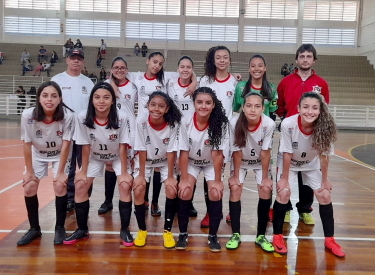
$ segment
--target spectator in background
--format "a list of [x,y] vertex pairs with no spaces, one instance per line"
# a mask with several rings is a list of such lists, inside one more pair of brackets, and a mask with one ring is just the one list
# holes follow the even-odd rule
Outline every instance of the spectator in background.
[[141,48],[141,52],[143,57],[145,57],[148,51],[148,48],[146,44],[145,43],[144,41],[143,44]]
[[3,64],[4,56],[3,52],[0,51],[0,65],[2,65]]
[[81,75],[82,74],[86,76],[90,75],[89,74],[88,71],[86,67],[83,67],[85,68],[81,71]]
[[294,73],[295,69],[295,67],[293,63],[292,63],[289,65],[288,74],[290,74]]
[[288,69],[288,64],[286,63],[285,62],[281,69],[281,75],[283,75],[283,77],[287,76],[289,74]]
[[51,64],[46,61],[44,61],[43,66],[43,71],[47,73],[47,77],[50,77],[50,74]]
[[88,76],[93,82],[95,85],[98,81],[98,78],[95,72],[92,73]]
[[25,60],[30,60],[30,54],[27,50],[26,48],[22,53],[21,56],[21,65],[22,65],[27,61]]
[[43,46],[40,46],[38,57],[38,62],[44,62],[42,61],[46,60],[47,54],[46,48],[45,50]]
[[32,76],[36,76],[36,75],[39,71],[39,75],[38,76],[42,75],[41,74],[42,69],[43,71],[43,65],[40,61],[38,67],[37,65],[34,71],[34,75]]
[[54,62],[55,64],[58,60],[58,56],[56,52],[57,51],[53,51],[52,56],[51,54],[51,58],[50,60],[51,66],[54,66]]
[[98,68],[101,67],[101,63],[103,58],[102,57],[102,52],[100,47],[99,46],[97,54],[96,65]]
[[138,56],[140,52],[140,48],[138,43],[136,43],[134,47],[134,52],[136,56]]
[[80,40],[81,39],[77,39],[76,44],[75,42],[74,48],[79,48],[77,49],[83,50],[83,46]]
[[18,86],[18,89],[13,93],[16,94],[18,96],[19,100],[17,103],[17,114],[20,116],[26,105],[26,98],[25,96],[26,92],[23,87],[24,86]]
[[101,40],[101,44],[100,49],[102,57],[102,59],[105,59],[106,51],[106,44],[102,38]]
[[102,67],[99,74],[99,81],[104,81],[106,80],[106,76],[107,74],[104,68]]
[[33,86],[31,86],[29,92],[26,94],[30,95],[30,107],[35,105],[36,99],[36,92],[37,92],[35,87]]
[[23,68],[22,72],[22,76],[25,76],[25,72],[30,71],[32,71],[32,68],[31,63],[29,59],[26,59],[23,65],[22,66]]

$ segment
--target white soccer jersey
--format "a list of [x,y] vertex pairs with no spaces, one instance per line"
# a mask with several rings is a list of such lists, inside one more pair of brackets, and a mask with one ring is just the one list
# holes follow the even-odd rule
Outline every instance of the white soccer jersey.
[[156,77],[152,78],[147,78],[145,72],[132,72],[127,75],[129,80],[135,85],[138,91],[138,116],[143,115],[147,118],[148,114],[147,103],[149,99],[149,95],[156,91],[161,91],[165,93],[167,92],[166,88],[168,81],[172,78],[178,77],[178,72],[164,72],[164,82],[162,86],[159,82]]
[[209,79],[207,76],[205,76],[201,78],[199,86],[202,87],[210,87],[216,94],[219,100],[221,101],[229,121],[232,117],[232,106],[234,98],[235,90],[237,84],[237,80],[230,74],[229,74],[228,78],[224,80],[221,81],[215,78],[215,81],[211,82],[210,84]]
[[261,150],[268,150],[272,148],[272,139],[276,126],[274,121],[266,115],[262,114],[261,118],[258,124],[254,130],[247,132],[246,144],[244,148],[240,148],[234,144],[234,132],[235,126],[239,116],[234,116],[230,122],[231,126],[230,138],[231,150],[233,152],[238,151],[242,151],[242,157],[241,168],[250,169],[262,169],[261,160]]
[[92,158],[103,161],[111,161],[119,158],[120,149],[119,148],[119,144],[130,144],[130,139],[129,120],[125,112],[119,111],[118,112],[119,129],[106,129],[107,125],[108,124],[102,125],[95,123],[94,124],[95,129],[89,128],[83,124],[86,117],[86,111],[79,112],[76,122],[76,144],[83,145],[89,144],[91,146],[90,153],[90,158]]
[[148,117],[141,116],[137,118],[136,123],[136,134],[134,151],[147,151],[147,155],[146,164],[147,167],[158,167],[162,166],[167,165],[167,153],[177,151],[176,144],[176,139],[179,125],[175,125],[173,128],[167,124],[161,129],[156,129],[150,122]]
[[60,121],[54,121],[50,123],[46,123],[32,119],[32,115],[34,108],[25,109],[22,114],[21,121],[21,140],[32,143],[32,156],[34,160],[41,161],[49,161],[54,162],[60,160],[60,156],[63,140],[71,141],[74,131],[74,114],[69,110],[65,108],[65,112],[64,119]]
[[83,110],[86,110],[88,107],[88,105],[90,94],[94,86],[93,82],[87,77],[81,74],[79,76],[75,77],[68,75],[65,71],[54,76],[51,80],[57,83],[60,87],[62,91],[62,98],[64,103],[74,111],[76,115]]
[[193,114],[195,112],[194,103],[191,96],[188,96],[184,97],[184,93],[185,93],[188,86],[183,86],[179,83],[180,78],[173,78],[175,79],[170,79],[167,85],[167,91],[169,95],[174,101],[176,105],[179,109],[181,111],[182,115],[188,118],[190,118]]
[[212,154],[212,150],[223,150],[226,138],[228,138],[228,130],[225,136],[224,134],[220,143],[219,148],[213,148],[210,141],[208,134],[208,126],[203,129],[198,129],[196,122],[196,113],[192,117],[184,119],[180,128],[179,139],[179,150],[189,151],[189,164],[197,166],[207,166],[213,164]]
[[[281,153],[285,152],[293,154],[291,162],[290,170],[295,171],[306,171],[311,170],[320,169],[320,161],[316,151],[312,149],[312,135],[303,133],[301,125],[301,119],[298,113],[290,117],[284,119],[281,125],[281,135],[279,151]],[[333,154],[333,145],[332,150],[329,154]],[[279,167],[282,165],[278,165]]]

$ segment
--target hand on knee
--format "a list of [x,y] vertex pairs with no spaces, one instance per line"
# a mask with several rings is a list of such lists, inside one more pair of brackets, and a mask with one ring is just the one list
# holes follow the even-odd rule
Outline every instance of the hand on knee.
[[172,199],[176,198],[177,194],[177,186],[169,185],[165,185],[165,187],[166,197]]
[[186,186],[181,188],[181,186],[179,186],[178,195],[180,199],[185,200],[190,200],[192,197],[193,191],[191,187],[190,186]]

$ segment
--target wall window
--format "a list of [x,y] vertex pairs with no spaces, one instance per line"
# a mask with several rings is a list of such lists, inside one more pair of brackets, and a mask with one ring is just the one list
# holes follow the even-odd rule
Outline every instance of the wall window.
[[189,41],[208,41],[229,42],[238,42],[238,25],[219,25],[197,24],[186,24],[185,29],[185,39]]
[[356,29],[339,29],[317,28],[303,28],[303,38],[302,43],[308,43],[320,45],[333,45],[354,46],[355,42]]
[[5,8],[13,8],[30,9],[34,9],[53,10],[60,10],[60,0],[5,0]]
[[297,19],[298,13],[298,0],[245,0],[245,18],[258,18],[279,19]]
[[10,16],[4,18],[4,25],[5,34],[22,35],[34,35],[49,36],[60,35],[60,20],[55,18],[43,18],[21,17],[14,17]]
[[111,38],[120,38],[120,21],[93,20],[75,19],[66,19],[66,33],[68,36],[85,37]]
[[77,11],[102,12],[117,13],[121,13],[121,0],[66,0],[66,10]]
[[217,17],[239,17],[239,0],[214,0],[216,1],[208,0],[186,0],[186,16],[194,16]]
[[244,31],[244,42],[251,43],[276,43],[295,44],[297,41],[297,28],[291,27],[279,27],[257,26],[245,26]]
[[357,7],[358,1],[305,1],[304,6],[304,20],[324,20],[345,21],[357,21]]
[[180,15],[180,0],[127,0],[127,13],[138,14],[143,14],[164,15]]
[[180,23],[163,23],[141,22],[126,22],[126,37],[132,39],[137,39],[142,38],[140,39],[155,40],[179,40],[180,32]]

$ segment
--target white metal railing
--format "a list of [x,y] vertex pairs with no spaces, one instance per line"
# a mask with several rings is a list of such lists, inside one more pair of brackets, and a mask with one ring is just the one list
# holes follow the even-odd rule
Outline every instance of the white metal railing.
[[3,115],[13,115],[18,114],[18,110],[17,107],[20,108],[27,108],[34,105],[35,103],[35,96],[33,95],[25,95],[25,98],[26,102],[21,102],[19,98],[16,94],[0,94],[0,114]]

